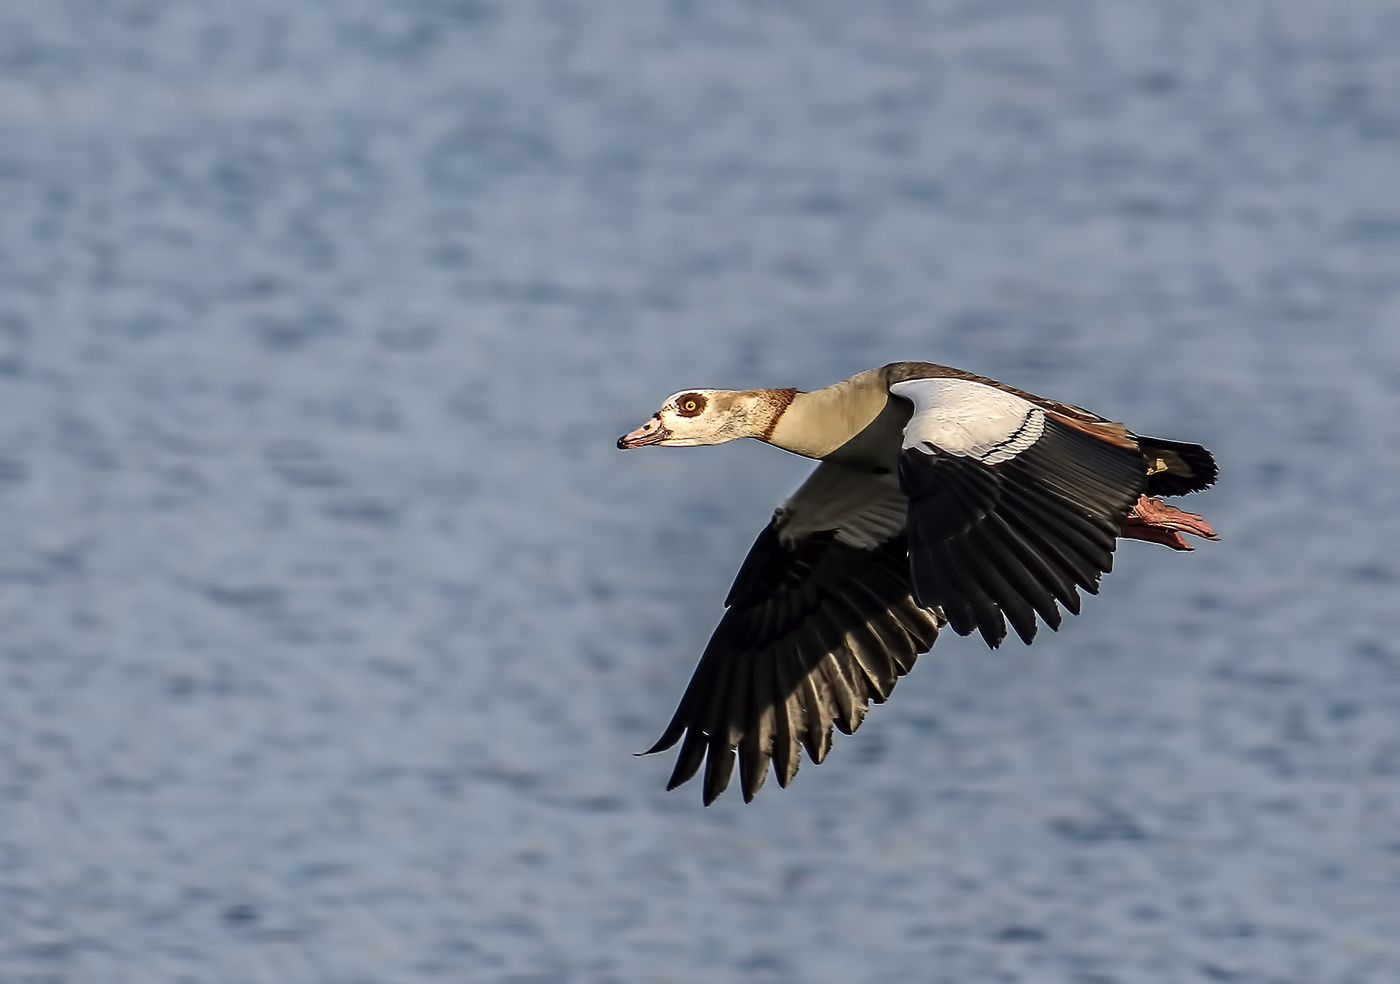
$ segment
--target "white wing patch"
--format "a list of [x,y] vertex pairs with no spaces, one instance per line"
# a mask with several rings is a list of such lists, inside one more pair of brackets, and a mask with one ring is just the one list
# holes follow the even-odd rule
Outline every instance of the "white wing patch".
[[903,381],[890,386],[890,392],[914,403],[915,411],[904,430],[903,448],[930,452],[926,445],[946,454],[971,457],[986,465],[994,465],[1008,460],[1030,447],[1040,438],[1044,428],[1045,414],[1041,408],[1012,393],[969,380],[950,378],[929,378]]
[[780,541],[789,546],[814,533],[835,529],[837,541],[862,549],[872,549],[902,531],[907,523],[907,501],[894,474],[875,474],[832,462],[822,462],[803,483],[774,513]]

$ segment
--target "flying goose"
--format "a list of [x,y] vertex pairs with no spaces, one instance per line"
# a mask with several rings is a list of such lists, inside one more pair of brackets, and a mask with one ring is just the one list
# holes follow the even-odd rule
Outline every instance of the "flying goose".
[[1215,483],[1218,466],[1202,446],[1143,437],[1079,407],[1042,398],[970,372],[924,362],[901,362],[860,373],[823,389],[687,390],[672,395],[646,423],[618,440],[618,448],[709,445],[750,437],[821,462],[799,489],[778,507],[745,559],[725,602],[726,608],[667,729],[647,754],[668,749],[685,737],[667,789],[690,780],[705,761],[703,799],[707,806],[728,786],[737,754],[744,800],[752,801],[772,762],[779,785],[788,785],[800,766],[801,747],[819,764],[831,748],[833,725],[848,735],[861,724],[870,700],[880,704],[947,623],[960,636],[977,630],[991,648],[1004,641],[1008,623],[1025,644],[1033,641],[1039,619],[1058,630],[1062,607],[1079,613],[1079,587],[1092,594],[1111,565],[1117,537],[1138,538],[1189,551],[1182,532],[1217,540],[1209,524],[1156,498],[1199,491]]

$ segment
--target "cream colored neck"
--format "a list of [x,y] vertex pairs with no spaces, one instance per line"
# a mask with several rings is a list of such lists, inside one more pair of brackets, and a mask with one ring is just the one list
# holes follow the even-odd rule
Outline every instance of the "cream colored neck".
[[820,390],[795,393],[786,407],[780,410],[767,435],[760,438],[778,447],[810,458],[825,458],[865,429],[884,409],[889,399],[883,375],[879,369],[864,372]]

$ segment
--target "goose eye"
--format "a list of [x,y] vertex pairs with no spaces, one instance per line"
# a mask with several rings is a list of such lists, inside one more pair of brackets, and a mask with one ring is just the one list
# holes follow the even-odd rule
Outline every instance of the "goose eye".
[[706,404],[705,397],[699,394],[684,394],[677,399],[677,410],[680,415],[686,417],[695,417],[704,411]]

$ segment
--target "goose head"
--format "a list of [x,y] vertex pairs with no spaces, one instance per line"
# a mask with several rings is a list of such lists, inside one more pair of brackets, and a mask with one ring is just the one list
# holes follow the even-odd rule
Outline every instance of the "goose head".
[[741,391],[702,389],[690,389],[673,394],[647,422],[617,440],[620,450],[650,445],[673,446],[690,446],[719,444],[745,437],[767,438],[777,419],[792,400],[793,390],[755,390]]

